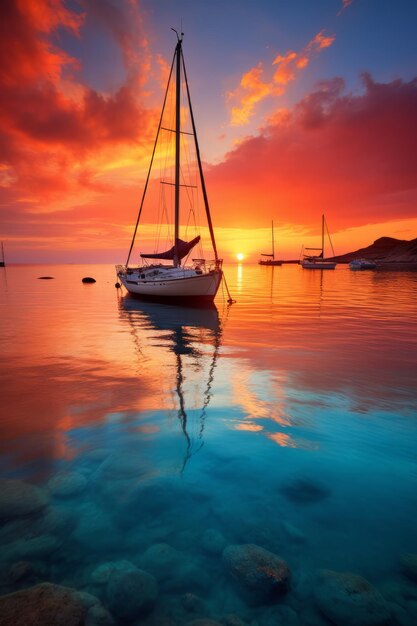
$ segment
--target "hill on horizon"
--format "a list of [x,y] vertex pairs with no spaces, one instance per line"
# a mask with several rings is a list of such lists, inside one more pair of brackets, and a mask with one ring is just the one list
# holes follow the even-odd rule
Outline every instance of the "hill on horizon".
[[380,237],[367,247],[338,256],[332,257],[332,260],[342,263],[347,263],[355,259],[361,258],[376,261],[395,263],[417,263],[417,238],[410,240],[402,240],[390,237]]

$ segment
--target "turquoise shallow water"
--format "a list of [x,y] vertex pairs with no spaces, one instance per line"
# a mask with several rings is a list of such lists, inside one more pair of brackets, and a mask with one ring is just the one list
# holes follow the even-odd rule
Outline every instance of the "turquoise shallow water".
[[[119,624],[187,624],[203,618],[230,625],[417,624],[417,587],[409,568],[404,568],[404,555],[417,554],[417,340],[416,273],[352,272],[342,265],[333,272],[304,272],[299,266],[265,267],[238,265],[225,268],[230,289],[238,302],[228,309],[220,292],[213,310],[200,310],[143,303],[115,290],[113,267],[75,266],[16,266],[1,270],[1,472],[23,507],[19,512],[0,497],[1,584],[4,594],[45,580],[94,594]],[[284,559],[292,573],[289,588],[277,597],[259,597],[232,574],[222,551],[228,546],[254,544]],[[316,573],[323,569],[363,576],[389,613],[355,616],[356,622],[336,614],[321,602]],[[153,576],[158,592],[144,607],[125,609],[130,598],[115,599],[109,579],[134,568]],[[41,488],[42,504],[33,504],[34,494],[21,492],[22,482]],[[83,285],[80,278],[89,275],[98,279],[95,285]],[[20,562],[28,564],[23,575],[16,573]],[[53,281],[36,280],[43,275],[55,276]]]

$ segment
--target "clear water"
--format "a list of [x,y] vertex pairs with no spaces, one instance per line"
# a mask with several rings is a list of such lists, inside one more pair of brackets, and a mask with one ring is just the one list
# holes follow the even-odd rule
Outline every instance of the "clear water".
[[[293,608],[299,624],[327,624],[325,617],[314,610],[309,584],[318,568],[352,572],[365,577],[381,591],[406,583],[398,565],[403,554],[417,552],[417,335],[417,273],[353,272],[342,266],[331,272],[309,271],[291,265],[274,268],[244,265],[226,267],[229,289],[238,302],[228,309],[220,292],[213,310],[187,309],[139,302],[115,289],[112,266],[16,266],[0,270],[1,305],[1,476],[37,484],[48,494],[48,511],[62,515],[68,527],[38,532],[58,537],[58,547],[28,556],[18,548],[30,532],[25,528],[0,534],[3,572],[16,561],[34,561],[40,578],[93,593],[107,606],[106,585],[92,573],[102,563],[126,560],[156,576],[160,589],[155,609],[139,623],[163,623],[161,615],[170,615],[174,625],[202,616],[226,622],[228,612],[248,623],[265,623],[266,607],[249,604],[226,574],[221,555],[222,545],[254,543],[285,558],[292,572],[292,589],[280,602]],[[52,488],[54,477],[68,474],[83,484],[65,496]],[[405,623],[414,624],[413,602],[386,596],[406,610]],[[184,599],[186,593],[202,597],[203,607],[190,609]],[[95,276],[96,285],[81,284],[82,276]],[[167,556],[160,544],[168,544],[172,549]],[[55,280],[36,280],[47,274]]]

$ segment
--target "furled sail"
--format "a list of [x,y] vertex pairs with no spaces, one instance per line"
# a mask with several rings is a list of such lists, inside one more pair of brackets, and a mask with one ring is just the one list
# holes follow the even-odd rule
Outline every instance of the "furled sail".
[[[198,236],[188,243],[180,239],[177,240],[177,251],[178,261],[184,258],[200,240],[200,236]],[[175,250],[175,246],[167,251],[161,253],[147,254],[141,254],[140,256],[143,258],[147,258],[169,260],[174,260]]]

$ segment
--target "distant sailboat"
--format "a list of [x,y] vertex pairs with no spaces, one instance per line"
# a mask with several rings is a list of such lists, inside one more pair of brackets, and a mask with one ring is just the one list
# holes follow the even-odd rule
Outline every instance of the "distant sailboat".
[[272,220],[272,254],[262,253],[261,256],[264,257],[269,257],[266,259],[261,259],[259,262],[260,265],[273,266],[278,266],[282,265],[282,261],[280,260],[276,260],[275,258],[275,254],[274,231],[274,225]]
[[304,254],[303,258],[301,262],[301,266],[305,269],[323,269],[321,270],[329,269],[334,270],[337,264],[337,263],[333,261],[327,260],[324,257],[324,230],[326,226],[326,228],[329,240],[332,250],[334,256],[334,252],[332,244],[328,230],[327,225],[324,214],[322,216],[322,243],[321,248],[305,248],[305,250],[314,251],[320,251],[320,254]]
[[[116,266],[117,275],[123,285],[130,293],[140,297],[170,303],[209,303],[213,301],[223,276],[222,269],[222,261],[218,257],[203,173],[187,77],[182,49],[182,35],[177,34],[177,41],[153,151],[149,169],[131,245],[125,266],[120,265]],[[169,243],[173,245],[167,250],[139,255],[146,262],[139,266],[131,267],[129,263],[141,215],[159,137],[161,130],[173,139],[173,176],[160,181],[161,187],[172,189],[173,210],[174,216],[167,222],[174,226],[174,232],[170,234]],[[180,209],[190,197],[195,187],[201,190],[214,256],[213,260],[198,258],[192,259],[192,264],[186,265],[191,250],[201,241],[199,234],[190,241],[185,241],[180,238]],[[182,152],[185,158],[188,153],[182,145],[186,135],[193,136],[196,160],[198,165],[198,181],[184,180],[187,164],[183,165]],[[171,83],[176,87],[173,96],[175,107],[172,123],[168,120],[163,124],[164,113]],[[187,133],[182,124],[182,119],[185,115],[185,108],[188,112],[187,118],[191,123],[191,131]],[[167,215],[166,205],[161,204],[159,228],[162,224],[162,215]],[[196,218],[193,204],[189,212]],[[181,94],[185,94],[185,104],[181,103]],[[156,263],[148,264],[147,259],[155,259]],[[161,263],[162,260],[172,262],[168,264]],[[180,192],[184,188],[185,199]],[[200,182],[198,187],[194,182]]]
[[1,244],[1,253],[0,263],[0,267],[4,267],[6,266],[4,252],[4,246],[2,241]]

